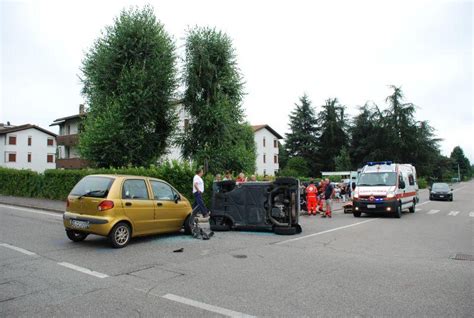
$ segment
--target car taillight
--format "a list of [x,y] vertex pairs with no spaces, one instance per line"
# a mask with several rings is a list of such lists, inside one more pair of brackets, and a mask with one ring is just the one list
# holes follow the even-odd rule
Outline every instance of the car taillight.
[[109,200],[104,200],[106,201],[103,201],[98,205],[98,209],[99,211],[103,211],[111,209],[114,207],[114,202]]

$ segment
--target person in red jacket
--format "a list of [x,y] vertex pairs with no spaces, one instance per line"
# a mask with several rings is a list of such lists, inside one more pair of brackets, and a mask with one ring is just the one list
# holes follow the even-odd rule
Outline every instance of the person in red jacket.
[[318,190],[316,186],[315,185],[313,180],[310,180],[310,183],[306,189],[307,205],[308,215],[312,215],[311,214],[315,215],[317,214],[316,210],[317,204],[317,200]]

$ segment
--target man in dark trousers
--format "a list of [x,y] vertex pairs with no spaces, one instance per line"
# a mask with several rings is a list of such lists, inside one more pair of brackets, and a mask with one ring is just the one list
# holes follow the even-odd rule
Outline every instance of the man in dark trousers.
[[326,209],[325,213],[322,214],[322,217],[326,217],[326,216],[330,218],[332,217],[332,202],[334,195],[334,188],[329,179],[327,178],[326,177],[325,182],[324,196],[326,204]]

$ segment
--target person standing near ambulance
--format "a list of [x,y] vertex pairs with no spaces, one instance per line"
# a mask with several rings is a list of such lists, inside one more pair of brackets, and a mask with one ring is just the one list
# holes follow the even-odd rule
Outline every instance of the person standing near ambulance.
[[317,199],[318,191],[316,186],[314,183],[313,179],[311,179],[309,184],[306,188],[306,199],[307,205],[308,215],[312,215],[311,214],[315,215],[317,214],[316,210],[317,204]]
[[324,196],[326,204],[326,210],[321,217],[326,217],[326,216],[330,218],[332,217],[332,202],[334,195],[334,188],[329,179],[327,178],[326,177],[325,183]]

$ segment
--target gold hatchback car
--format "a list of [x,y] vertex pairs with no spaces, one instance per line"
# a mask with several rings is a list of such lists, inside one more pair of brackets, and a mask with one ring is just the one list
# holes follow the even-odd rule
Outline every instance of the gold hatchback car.
[[127,245],[132,237],[180,231],[184,227],[185,234],[190,234],[192,227],[192,207],[188,200],[169,184],[162,180],[147,177],[116,175],[89,175],[79,181],[68,196],[66,211],[63,216],[63,221],[68,239],[76,242],[83,241],[89,234],[93,234],[108,237],[113,247],[121,248]]

